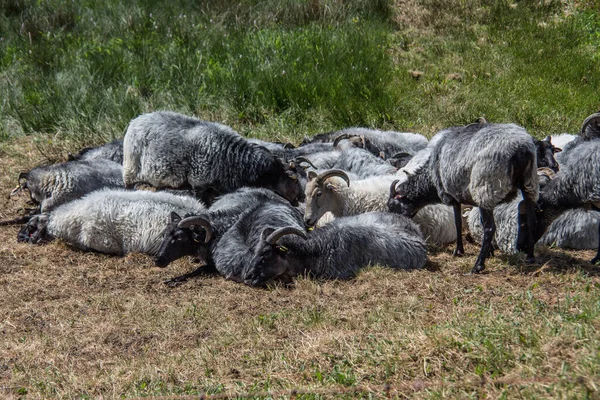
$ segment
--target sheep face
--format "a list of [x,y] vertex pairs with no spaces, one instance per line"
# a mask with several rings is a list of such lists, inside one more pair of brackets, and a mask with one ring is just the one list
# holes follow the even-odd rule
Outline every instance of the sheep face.
[[412,218],[418,211],[420,207],[419,207],[405,195],[404,187],[405,183],[402,184],[397,187],[398,179],[391,183],[390,192],[390,196],[387,203],[389,211],[395,213]]
[[200,226],[181,227],[182,218],[176,213],[172,212],[170,217],[170,221],[163,232],[163,239],[158,253],[154,259],[155,265],[159,267],[164,268],[173,261],[188,255],[193,255],[206,263],[208,256],[208,247],[207,243],[208,232]]
[[299,202],[305,200],[305,195],[301,183],[302,175],[305,172],[300,168],[296,167],[294,163],[288,164],[283,164],[284,173],[280,174],[272,190],[276,192],[290,202],[293,206],[297,206]]
[[306,206],[304,223],[309,227],[313,227],[317,222],[327,211],[331,211],[339,201],[337,194],[341,189],[339,185],[333,182],[334,178],[327,179],[326,181],[322,182],[315,178],[314,178],[306,184]]
[[285,245],[278,240],[284,235],[294,234],[306,238],[305,234],[296,228],[290,227],[275,229],[269,228],[264,229],[262,233],[261,238],[254,251],[254,256],[247,268],[244,274],[244,282],[249,285],[257,287],[262,287],[277,281],[287,284],[291,283],[294,277],[300,274],[302,269],[301,264],[301,252],[294,248],[292,241],[286,241]]
[[543,140],[535,140],[537,155],[537,168],[549,168],[555,172],[558,172],[559,166],[553,155],[563,150],[554,146],[551,142],[550,136],[548,136]]

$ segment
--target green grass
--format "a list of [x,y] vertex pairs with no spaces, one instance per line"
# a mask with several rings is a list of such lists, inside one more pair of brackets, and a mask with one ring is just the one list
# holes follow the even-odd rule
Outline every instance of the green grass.
[[[244,134],[295,141],[304,135],[356,125],[431,133],[444,126],[467,123],[483,115],[491,121],[520,123],[536,135],[578,130],[581,121],[598,107],[597,89],[600,85],[600,17],[590,8],[566,9],[562,2],[451,1],[423,0],[416,4],[427,13],[415,23],[406,23],[395,16],[404,9],[390,1],[243,1],[201,2],[201,6],[186,2],[118,2],[3,0],[0,18],[0,89],[3,94],[0,104],[0,140],[23,134],[47,134],[71,147],[100,143],[123,134],[129,120],[143,112],[166,108],[229,124]],[[407,71],[415,69],[424,73],[417,81]]]

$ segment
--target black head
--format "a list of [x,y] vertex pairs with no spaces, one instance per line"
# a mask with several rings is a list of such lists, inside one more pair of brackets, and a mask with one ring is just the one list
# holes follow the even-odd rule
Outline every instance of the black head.
[[562,149],[555,147],[551,142],[551,137],[547,136],[544,140],[535,140],[537,155],[537,168],[549,168],[555,172],[558,172],[559,166],[557,162],[554,157],[554,153],[555,154],[562,151]]
[[281,166],[282,171],[279,175],[273,190],[289,201],[293,206],[297,206],[299,202],[304,201],[305,199],[304,189],[302,185],[302,181],[306,182],[306,172],[294,162],[286,163],[278,159],[277,161]]
[[261,238],[254,251],[254,256],[247,268],[244,275],[244,282],[249,285],[260,287],[276,282],[276,281],[288,284],[292,282],[294,277],[301,273],[299,266],[299,261],[301,254],[294,249],[290,244],[286,246],[279,241],[284,235],[297,235],[306,239],[305,233],[297,228],[293,227],[284,227],[276,230],[272,228],[265,228],[262,233]]
[[212,237],[212,230],[208,221],[202,217],[196,216],[183,219],[175,212],[171,212],[170,220],[163,232],[163,240],[157,255],[154,258],[155,265],[162,268],[165,267],[173,261],[188,255],[193,255],[205,262],[207,261],[208,255],[209,243]]
[[411,218],[417,213],[418,209],[414,203],[406,196],[404,189],[405,183],[396,186],[400,180],[395,180],[390,187],[390,196],[387,203],[389,211],[395,213],[406,216]]
[[408,154],[409,153],[401,152],[403,153],[398,153],[394,154],[391,158],[388,159],[388,162],[397,169],[403,168],[412,159],[412,155]]

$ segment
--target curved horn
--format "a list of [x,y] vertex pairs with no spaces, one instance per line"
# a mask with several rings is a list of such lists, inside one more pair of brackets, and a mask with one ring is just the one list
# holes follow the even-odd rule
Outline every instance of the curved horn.
[[310,160],[305,157],[301,156],[299,156],[292,160],[299,164],[303,162],[309,164],[312,168],[317,169],[317,168]]
[[334,148],[337,147],[338,143],[342,140],[347,139],[351,139],[349,138],[353,137],[357,135],[351,135],[347,133],[346,133],[338,135],[334,140],[333,145]]
[[546,176],[550,179],[554,179],[556,177],[556,173],[551,169],[547,167],[541,167],[537,169],[537,172],[538,176]]
[[585,138],[587,128],[591,123],[592,122],[598,119],[600,124],[600,112],[596,113],[592,114],[585,119],[582,125],[581,131],[580,132],[580,136],[584,136]]
[[395,197],[396,193],[396,186],[399,181],[398,179],[397,179],[393,181],[390,187],[390,198],[391,198]]
[[342,178],[346,182],[348,187],[350,186],[350,180],[346,173],[341,170],[337,170],[333,169],[335,170],[329,170],[322,173],[317,176],[317,180],[321,182],[325,180],[330,177],[338,177]]
[[204,218],[200,216],[193,216],[185,218],[178,223],[177,228],[187,228],[193,225],[200,226],[205,229],[206,233],[205,243],[209,242],[213,236],[212,227],[209,221]]
[[278,240],[282,237],[286,235],[296,235],[301,237],[304,239],[308,239],[304,231],[295,227],[289,226],[287,227],[279,228],[272,233],[266,238],[266,242],[274,246]]

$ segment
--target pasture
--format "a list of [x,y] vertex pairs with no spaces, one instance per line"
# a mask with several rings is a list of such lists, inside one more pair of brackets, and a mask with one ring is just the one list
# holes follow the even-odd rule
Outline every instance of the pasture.
[[[587,263],[596,252],[538,247],[536,265],[524,266],[524,255],[508,256],[497,250],[481,275],[468,275],[480,246],[466,243],[466,257],[452,258],[453,247],[430,248],[426,270],[402,273],[375,266],[350,281],[321,282],[302,277],[292,286],[257,289],[212,276],[200,277],[173,288],[162,281],[196,268],[186,257],[161,270],[147,256],[135,254],[120,258],[78,251],[59,241],[40,246],[16,243],[17,226],[1,226],[0,231],[0,396],[7,398],[115,398],[212,395],[216,398],[597,398],[600,390],[600,269]],[[536,137],[565,132],[576,133],[584,117],[599,108],[600,66],[600,4],[596,1],[439,1],[435,0],[377,1],[272,1],[143,3],[0,0],[0,165],[0,221],[22,214],[27,195],[6,199],[20,172],[39,164],[65,160],[68,153],[122,136],[129,120],[143,112],[168,109],[231,125],[243,135],[299,143],[303,136],[353,125],[432,134],[442,127],[469,123],[482,116],[493,122],[517,122]]]

